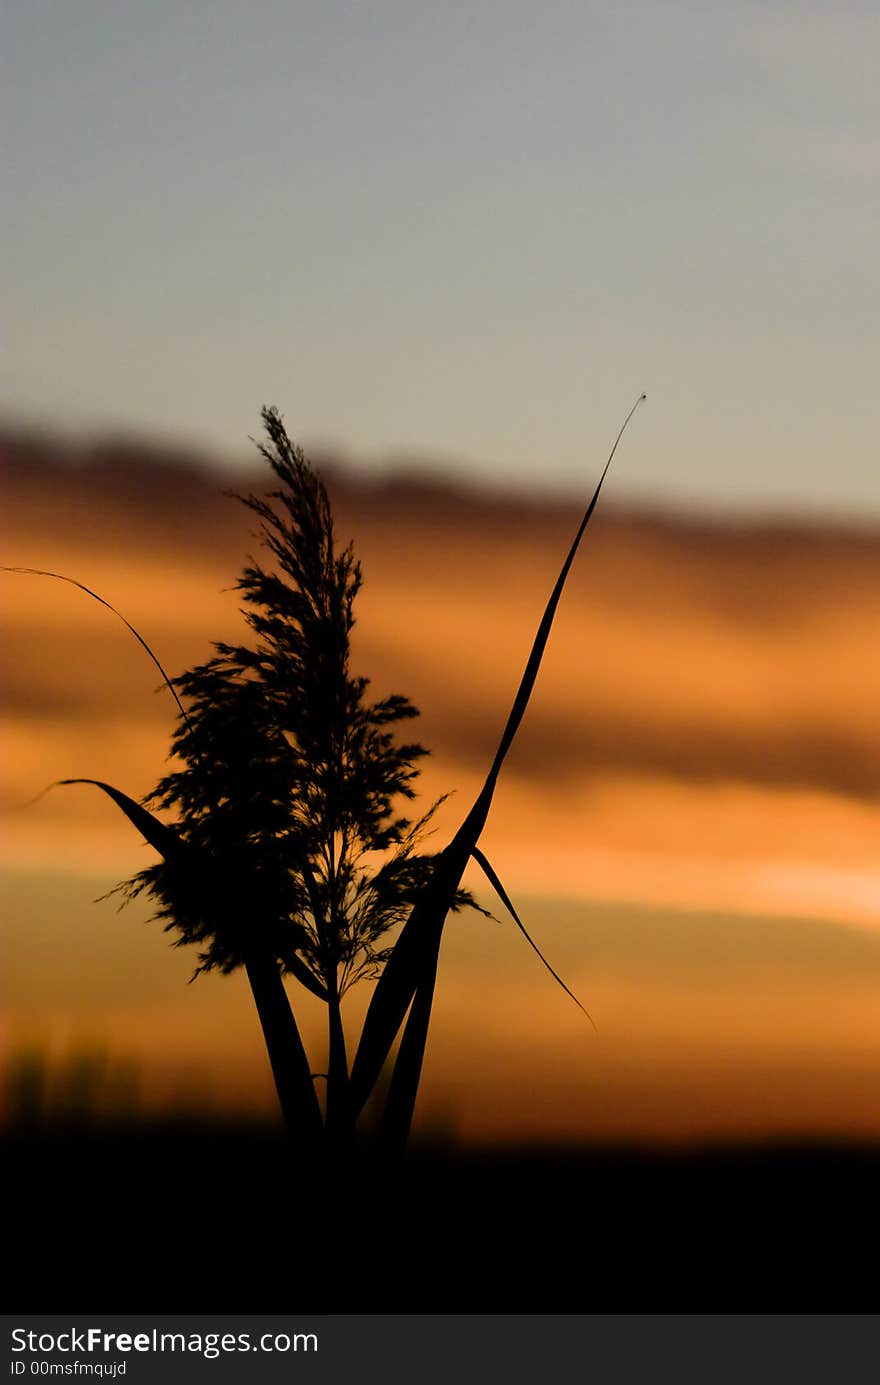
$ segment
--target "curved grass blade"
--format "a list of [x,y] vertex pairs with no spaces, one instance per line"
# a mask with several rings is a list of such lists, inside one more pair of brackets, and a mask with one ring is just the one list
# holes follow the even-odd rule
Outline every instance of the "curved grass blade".
[[145,808],[122,792],[107,783],[88,778],[73,778],[57,781],[58,785],[90,784],[97,787],[110,797],[154,849],[166,860],[180,854],[186,849],[184,844],[176,832],[157,818]]
[[[360,1111],[372,1090],[406,1014],[421,983],[433,987],[433,955],[466,864],[486,822],[500,771],[526,710],[535,683],[563,588],[584,534],[597,505],[602,487],[627,425],[646,395],[642,393],[632,406],[619,431],[554,586],[541,619],[498,749],[478,798],[449,846],[442,852],[434,872],[417,901],[377,983],[366,1017],[351,1073],[352,1098],[356,1111]],[[430,999],[425,1004],[430,1015]]]
[[479,864],[523,935],[546,969],[587,1018],[595,1031],[598,1032],[593,1018],[583,1005],[550,964],[526,929],[495,871],[482,851],[476,845],[472,850],[472,857]]
[[537,631],[523,675],[489,775],[497,777],[521,722],[531,696],[563,588],[584,534],[597,505],[604,482],[626,428],[637,409],[646,398],[646,394],[642,392],[633,404],[619,431],[552,591]]
[[169,676],[155,653],[138,631],[120,611],[99,594],[84,584],[69,576],[46,570],[26,567],[0,565],[0,571],[23,575],[33,575],[47,577],[62,581],[80,590],[106,608],[122,622],[143,648],[159,672],[165,685],[171,693],[186,726],[191,734],[191,727],[184,708]]

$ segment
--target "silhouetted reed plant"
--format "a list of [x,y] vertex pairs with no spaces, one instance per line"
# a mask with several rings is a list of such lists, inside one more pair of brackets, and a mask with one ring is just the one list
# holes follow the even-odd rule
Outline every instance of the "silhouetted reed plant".
[[[621,436],[640,399],[621,429],[547,603],[501,741],[478,798],[450,842],[437,854],[421,850],[437,803],[419,817],[408,816],[424,747],[402,735],[417,709],[400,694],[371,702],[367,681],[350,670],[350,638],[362,572],[351,548],[336,545],[331,510],[323,482],[287,435],[277,410],[263,409],[266,442],[259,447],[278,485],[268,498],[242,498],[258,521],[271,569],[252,561],[237,581],[249,632],[246,644],[217,643],[209,660],[172,680],[137,632],[175,697],[179,716],[173,738],[175,768],[160,781],[143,806],[107,783],[86,779],[110,796],[161,858],[120,887],[128,897],[148,895],[177,944],[198,949],[198,972],[244,969],[253,993],[286,1126],[305,1156],[349,1157],[357,1145],[358,1121],[399,1038],[388,1081],[383,1083],[378,1146],[387,1155],[403,1152],[411,1125],[426,1044],[443,928],[449,912],[476,903],[460,883],[469,859],[477,860],[531,946],[535,947],[478,843],[503,765],[529,701],[562,589]],[[329,1053],[327,1074],[313,1074],[284,980],[301,985],[326,1005]],[[349,1061],[341,1007],[344,993],[362,979],[376,980],[359,1040]],[[315,1087],[327,1081],[323,1111]],[[107,607],[105,599],[74,581]]]

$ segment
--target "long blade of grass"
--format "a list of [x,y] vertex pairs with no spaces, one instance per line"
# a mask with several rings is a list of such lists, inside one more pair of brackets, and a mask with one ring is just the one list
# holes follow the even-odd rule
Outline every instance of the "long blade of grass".
[[479,864],[523,935],[546,969],[587,1018],[595,1031],[596,1025],[591,1015],[550,964],[524,926],[500,879],[483,852],[476,845],[472,850],[472,857]]
[[584,534],[595,510],[603,485],[620,442],[631,418],[647,396],[642,392],[633,404],[618,433],[550,596],[538,628],[522,678],[490,772],[490,777],[498,774],[519,727],[531,696],[563,588]]
[[138,631],[119,610],[99,594],[84,584],[69,576],[51,571],[27,567],[0,565],[0,571],[17,574],[41,576],[56,579],[73,586],[93,599],[112,613],[122,622],[143,648],[159,672],[165,685],[171,693],[187,728],[191,732],[191,727],[187,715],[170,678],[154,651]]
[[[433,990],[435,969],[434,954],[466,864],[486,822],[498,777],[526,710],[535,683],[564,585],[584,534],[597,505],[602,487],[627,425],[646,395],[641,394],[632,406],[619,431],[554,586],[541,619],[499,746],[479,796],[449,846],[441,853],[434,872],[412,910],[376,986],[366,1017],[351,1073],[352,1101],[359,1112],[372,1090],[418,988],[423,984]],[[415,1098],[414,1091],[400,1101],[411,1109]],[[423,1009],[430,1015],[430,994],[422,999]],[[410,1072],[420,1070],[421,1062],[408,1061]]]
[[85,784],[96,786],[109,796],[153,848],[166,860],[181,854],[186,848],[176,832],[157,818],[144,807],[119,790],[104,782],[88,778],[72,778],[57,781],[59,786]]

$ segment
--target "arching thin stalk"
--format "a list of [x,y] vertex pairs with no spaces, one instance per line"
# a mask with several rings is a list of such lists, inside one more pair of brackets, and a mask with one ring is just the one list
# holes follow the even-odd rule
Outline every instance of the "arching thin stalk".
[[[352,1067],[351,1090],[355,1110],[360,1111],[372,1091],[411,1003],[418,1014],[404,1031],[397,1060],[409,1076],[391,1087],[386,1123],[395,1133],[399,1144],[404,1142],[413,1111],[433,998],[437,955],[445,921],[466,865],[485,825],[500,771],[520,725],[533,690],[562,591],[582,539],[595,510],[606,477],[627,426],[646,394],[640,394],[628,413],[618,433],[550,595],[532,645],[495,757],[476,801],[452,841],[440,855],[433,874],[416,903],[375,988]],[[418,992],[418,1007],[413,1003]]]

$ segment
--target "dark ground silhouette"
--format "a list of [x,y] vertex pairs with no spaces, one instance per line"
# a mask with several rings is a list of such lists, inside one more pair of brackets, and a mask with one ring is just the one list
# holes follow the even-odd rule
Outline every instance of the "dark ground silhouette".
[[8,1134],[5,1141],[9,1305],[13,1311],[285,1312],[853,1312],[873,1310],[880,1146],[774,1143],[678,1152],[611,1148],[470,1153],[422,1147],[396,1172],[363,1167],[320,1179],[297,1170],[284,1139],[262,1126],[175,1124],[86,1131],[74,1129]]

